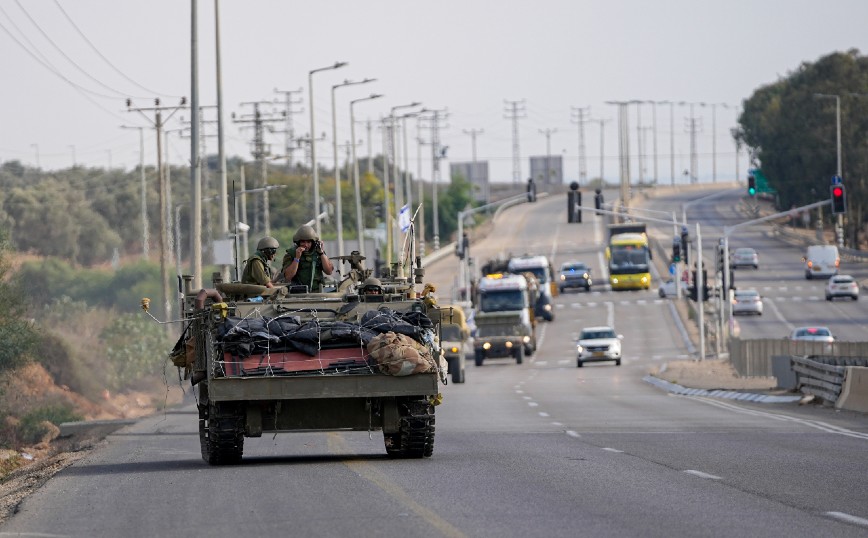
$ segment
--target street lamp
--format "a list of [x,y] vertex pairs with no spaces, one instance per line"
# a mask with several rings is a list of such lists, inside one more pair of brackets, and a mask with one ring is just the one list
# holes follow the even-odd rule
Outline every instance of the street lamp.
[[[421,102],[414,102],[409,104],[393,106],[390,110],[390,138],[393,156],[393,180],[395,184],[395,190],[394,203],[396,220],[399,216],[403,204],[402,187],[399,183],[398,178],[397,146],[395,137],[396,123],[396,118],[395,113],[397,110],[416,107],[421,105]],[[390,264],[392,260],[392,243],[396,241],[400,234],[392,234],[388,247],[388,259]],[[393,224],[391,217],[392,212],[389,212],[389,216],[387,224],[387,231],[391,231]],[[388,166],[388,162],[386,162],[384,168]]]
[[813,98],[834,98],[836,102],[836,136],[837,158],[837,176],[842,177],[842,161],[841,138],[841,129],[840,106],[840,95],[831,94],[815,93]]
[[337,84],[332,86],[332,115],[333,137],[334,168],[335,180],[335,191],[336,203],[335,207],[336,217],[338,248],[338,255],[343,257],[344,253],[343,234],[342,205],[338,151],[335,100],[335,92],[337,88],[353,85],[363,84],[375,81],[377,79],[367,78],[361,81],[354,81],[346,80],[342,83]]
[[355,195],[356,211],[357,232],[359,245],[359,253],[365,257],[363,231],[363,219],[361,202],[359,170],[358,161],[356,157],[355,138],[355,130],[354,105],[359,102],[382,98],[383,94],[371,94],[370,96],[350,101],[351,137],[352,143],[351,147],[353,166],[353,178]]
[[319,180],[318,169],[316,157],[314,104],[313,99],[313,75],[318,72],[337,69],[347,65],[347,62],[337,62],[330,66],[319,68],[309,71],[309,103],[310,113],[311,153],[313,177],[314,189],[314,200],[315,228],[318,236],[320,232],[320,224],[319,215],[320,211]]

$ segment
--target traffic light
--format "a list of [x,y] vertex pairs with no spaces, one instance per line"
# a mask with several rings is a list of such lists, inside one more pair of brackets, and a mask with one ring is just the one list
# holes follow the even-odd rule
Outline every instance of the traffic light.
[[843,184],[831,185],[832,214],[844,214],[846,211],[846,207],[845,190]]
[[[696,270],[692,270],[693,278],[693,285],[689,289],[689,295],[690,299],[694,301],[698,301],[697,284],[697,274]],[[703,282],[702,291],[702,301],[708,301],[709,297],[709,288],[705,270],[703,268],[702,277]]]
[[596,210],[600,210],[604,202],[603,193],[602,195],[601,189],[595,189],[595,195],[594,202],[595,208]]
[[688,232],[686,227],[683,227],[681,233],[681,250],[682,258],[685,264],[689,264],[688,254],[689,248],[688,249],[689,241],[689,237]]
[[681,256],[681,247],[680,242],[673,242],[673,246],[672,261],[673,263],[677,263],[680,262]]
[[748,178],[748,194],[752,197],[756,195],[756,179],[754,175],[749,175]]

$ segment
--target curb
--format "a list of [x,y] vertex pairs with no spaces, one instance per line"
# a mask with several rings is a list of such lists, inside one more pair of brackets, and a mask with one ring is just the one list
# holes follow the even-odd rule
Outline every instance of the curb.
[[791,395],[783,396],[746,392],[741,392],[720,389],[712,390],[689,388],[669,382],[651,375],[646,375],[642,380],[667,392],[685,396],[695,396],[750,401],[760,403],[790,403],[800,401],[804,395]]

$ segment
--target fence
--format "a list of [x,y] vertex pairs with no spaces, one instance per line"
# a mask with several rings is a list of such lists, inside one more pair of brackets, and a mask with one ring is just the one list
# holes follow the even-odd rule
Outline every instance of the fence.
[[796,374],[796,386],[803,394],[816,396],[831,404],[836,402],[841,392],[845,377],[846,367],[828,363],[828,361],[814,360],[804,357],[791,357],[792,367]]
[[777,339],[759,339],[743,340],[739,338],[731,338],[729,344],[730,361],[740,376],[755,377],[772,376],[772,356],[790,356],[834,358],[842,366],[868,366],[868,342],[854,342],[840,341],[829,343],[822,342],[796,341],[783,338]]

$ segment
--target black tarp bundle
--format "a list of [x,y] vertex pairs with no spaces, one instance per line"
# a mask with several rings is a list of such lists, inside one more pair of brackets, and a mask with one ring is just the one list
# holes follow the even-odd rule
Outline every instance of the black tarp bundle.
[[217,340],[223,351],[242,358],[265,351],[280,352],[298,351],[314,357],[319,349],[365,346],[377,335],[390,331],[408,336],[423,344],[423,332],[434,327],[432,321],[422,312],[400,313],[388,308],[378,310],[365,312],[359,324],[341,321],[325,321],[317,319],[302,322],[298,316],[281,316],[273,318],[241,318],[229,316],[217,329]]

